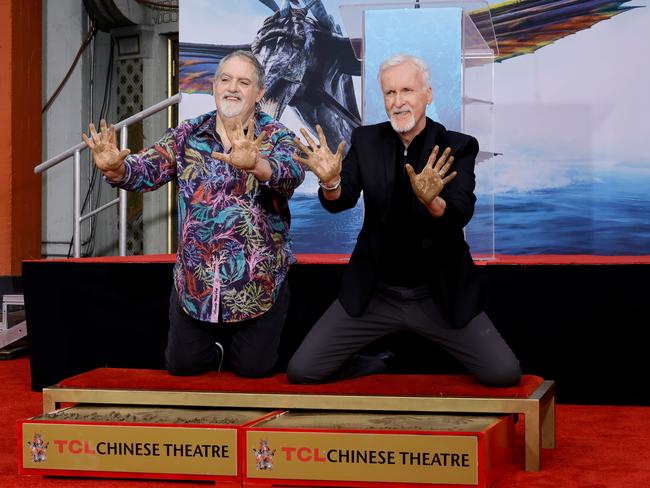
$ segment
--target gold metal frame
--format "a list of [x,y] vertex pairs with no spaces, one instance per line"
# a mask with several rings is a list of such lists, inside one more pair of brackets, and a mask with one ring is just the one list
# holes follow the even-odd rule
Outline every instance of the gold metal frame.
[[545,381],[527,398],[444,397],[333,395],[305,394],[256,393],[175,391],[108,389],[53,387],[43,389],[43,406],[44,414],[58,409],[60,403],[77,403],[145,405],[222,407],[288,409],[333,410],[457,413],[482,413],[523,414],[525,418],[524,434],[525,438],[525,471],[537,471],[541,470],[541,448],[555,448],[555,381]]
[[[173,216],[174,214],[174,207],[176,195],[176,186],[173,182],[169,182],[166,186],[166,202],[167,214],[166,221],[167,225],[166,234],[166,251],[169,255],[175,252],[174,234],[176,227]],[[173,80],[176,75],[177,66],[175,64],[174,51],[174,43],[171,38],[167,38],[167,96],[171,98],[175,93]],[[167,108],[167,127],[170,128],[175,125],[174,115],[174,105]]]

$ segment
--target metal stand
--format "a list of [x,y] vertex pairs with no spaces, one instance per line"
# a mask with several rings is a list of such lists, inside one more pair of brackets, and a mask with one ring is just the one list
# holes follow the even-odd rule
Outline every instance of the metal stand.
[[9,307],[15,307],[24,310],[24,299],[23,295],[4,295],[2,298],[2,315],[0,323],[0,350],[8,345],[13,343],[27,335],[27,327],[26,320],[21,316],[24,319],[13,325],[10,324],[10,314]]

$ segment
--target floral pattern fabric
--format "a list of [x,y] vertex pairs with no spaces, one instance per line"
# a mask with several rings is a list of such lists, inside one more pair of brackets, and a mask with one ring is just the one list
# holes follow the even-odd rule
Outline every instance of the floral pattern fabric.
[[304,169],[292,159],[294,134],[262,111],[255,111],[255,137],[265,131],[266,137],[260,149],[260,157],[268,160],[273,176],[266,182],[261,182],[251,174],[211,157],[212,152],[225,152],[215,128],[216,115],[214,111],[182,123],[174,129],[169,129],[156,144],[126,158],[126,172],[123,179],[117,186],[132,191],[152,191],[175,178],[178,186],[179,243],[174,271],[175,285],[183,308],[191,317],[208,322],[236,322],[260,316],[271,307],[294,259],[289,238],[290,217],[288,201],[294,190],[304,180]]

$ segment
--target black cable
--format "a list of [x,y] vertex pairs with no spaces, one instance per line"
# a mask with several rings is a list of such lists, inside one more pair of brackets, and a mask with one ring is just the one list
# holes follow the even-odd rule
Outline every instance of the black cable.
[[109,62],[107,73],[107,81],[105,86],[103,99],[102,106],[100,109],[100,120],[105,117],[108,110],[108,104],[110,100],[111,91],[110,88],[112,83],[113,71],[113,61],[114,47],[115,41],[111,35],[110,41]]
[[[46,111],[59,94],[72,73],[78,61],[88,45],[92,40],[97,31],[95,20],[92,18],[90,28],[85,37],[71,65],[63,79],[53,94],[43,108],[42,113]],[[67,257],[70,258],[72,251],[74,239],[74,231],[71,237]],[[87,190],[81,210],[82,215],[89,196],[89,192]],[[94,68],[94,56],[93,58],[93,70]],[[82,248],[85,243],[81,243]],[[92,106],[92,99],[91,101],[91,108]]]
[[[100,109],[99,120],[105,119],[109,107],[111,92],[110,88],[112,83],[113,73],[113,67],[114,41],[111,36],[110,40],[109,61],[107,69],[102,105]],[[90,249],[87,249],[87,254],[91,256],[94,252],[95,237],[97,225],[97,217],[93,215],[91,223],[91,232],[89,240]],[[101,184],[97,186],[97,194],[95,198],[95,208],[98,208],[101,200],[102,189],[104,185]],[[99,177],[99,169],[93,164],[94,177],[93,178],[93,188],[96,183],[96,178]]]
[[[109,62],[107,68],[102,104],[99,115],[99,120],[105,117],[109,106],[111,94],[111,86],[113,74],[114,52],[114,41],[112,36],[110,41]],[[94,188],[96,186],[99,175],[99,169],[92,163],[92,173],[87,191],[84,198],[81,208],[81,214],[83,215]],[[97,222],[96,216],[91,216],[91,231],[87,240],[81,243],[81,246],[91,246],[90,249],[86,249],[85,255],[91,255],[94,250],[94,240],[96,232]],[[98,185],[98,193],[95,199],[95,208],[99,207],[102,185]],[[69,259],[71,256],[74,238],[72,237],[69,244],[68,257]],[[95,64],[96,56],[93,52],[93,70]],[[99,123],[97,123],[96,127],[99,127]]]
[[150,0],[136,0],[136,2],[149,7],[164,10],[178,10],[178,4],[170,4],[162,3]]
[[[94,112],[95,102],[95,81],[97,45],[96,38],[93,38],[89,49],[90,75],[89,81],[90,95],[89,97],[90,101],[90,119],[92,120]],[[84,203],[81,209],[81,215],[85,212],[87,202],[93,203],[92,194],[95,188],[96,176],[96,171],[92,164],[89,170],[87,190],[84,199]],[[91,232],[88,232],[89,236],[84,240],[81,241],[82,251],[83,255],[89,255],[88,248],[91,244]],[[95,216],[92,216],[87,224],[92,231],[93,222],[95,221]],[[85,253],[83,250],[85,247]]]
[[92,20],[91,26],[84,39],[68,71],[59,85],[42,109],[43,114],[50,106],[60,93],[66,82],[67,82],[73,71],[82,54],[96,33],[97,31],[96,24],[94,20]]

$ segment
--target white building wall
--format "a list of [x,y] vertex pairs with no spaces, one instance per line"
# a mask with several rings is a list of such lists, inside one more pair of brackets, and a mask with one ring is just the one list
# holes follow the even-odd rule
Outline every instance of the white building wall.
[[[86,131],[89,121],[98,122],[103,99],[109,57],[111,34],[99,31],[82,56],[61,92],[43,117],[43,162],[80,142],[82,131]],[[90,22],[82,2],[75,0],[43,1],[43,105],[56,89],[70,67],[88,29]],[[42,253],[44,257],[65,257],[69,255],[73,229],[73,191],[72,158],[43,173],[43,196]],[[178,31],[177,15],[165,14],[165,18],[155,11],[149,11],[142,17],[149,25],[143,27],[154,35],[142,36],[141,41],[150,43],[142,50],[148,54],[143,59],[144,83],[143,104],[145,108],[167,97],[167,33],[174,33]],[[164,253],[167,248],[167,187],[146,195],[144,203],[144,253]],[[97,215],[93,241],[89,243],[91,219],[82,225],[82,255],[114,255],[118,253],[118,207],[115,206]],[[167,112],[162,112],[144,122],[145,145],[152,144],[162,135],[167,126]],[[89,200],[85,212],[116,198],[118,192],[103,181],[98,181]],[[90,182],[92,165],[89,152],[85,150],[82,154],[82,204]],[[109,122],[116,122],[116,83],[114,62],[109,109],[105,116]],[[142,8],[132,1],[134,9]]]

